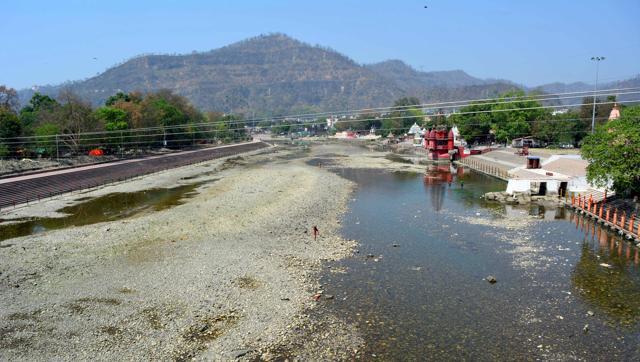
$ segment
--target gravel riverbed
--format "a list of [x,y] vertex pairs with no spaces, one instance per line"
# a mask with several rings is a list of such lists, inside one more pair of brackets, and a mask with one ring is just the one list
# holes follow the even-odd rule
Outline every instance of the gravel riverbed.
[[[322,289],[316,279],[323,261],[341,258],[352,253],[357,242],[342,239],[338,234],[340,216],[344,211],[354,184],[322,168],[306,164],[304,159],[287,159],[294,151],[268,150],[229,160],[219,160],[181,168],[23,208],[1,218],[54,215],[56,209],[81,197],[204,181],[197,195],[172,208],[116,221],[63,229],[3,241],[0,245],[0,354],[1,360],[131,360],[148,359],[199,360],[270,359],[287,354],[290,347],[296,354],[314,359],[332,359],[348,357],[362,342],[355,330],[331,316],[322,321],[310,321],[306,312],[329,299],[312,297]],[[313,225],[318,225],[320,236],[315,242],[310,232]]]

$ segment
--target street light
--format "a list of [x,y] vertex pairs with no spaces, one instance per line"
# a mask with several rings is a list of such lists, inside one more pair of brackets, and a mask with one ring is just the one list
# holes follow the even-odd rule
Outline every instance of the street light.
[[593,102],[592,117],[592,128],[591,133],[594,133],[595,127],[595,120],[596,102],[596,98],[598,82],[599,62],[605,60],[605,57],[602,57],[599,56],[595,57],[591,57],[591,60],[596,62],[596,74],[594,90]]

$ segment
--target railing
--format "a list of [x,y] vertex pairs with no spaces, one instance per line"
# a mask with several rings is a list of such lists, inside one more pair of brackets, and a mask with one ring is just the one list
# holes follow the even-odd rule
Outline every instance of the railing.
[[494,166],[489,164],[485,161],[476,159],[474,158],[468,157],[460,160],[457,162],[463,165],[470,167],[476,171],[484,173],[491,176],[499,178],[505,181],[509,179],[508,171],[502,168]]
[[[640,222],[635,212],[632,213],[622,208],[616,207],[613,205],[607,205],[606,194],[598,193],[594,198],[594,193],[582,195],[578,195],[572,194],[570,200],[571,207],[584,213],[598,220],[608,226],[619,231],[636,240],[640,239]],[[567,195],[565,202],[569,201]],[[600,198],[601,194],[605,196]]]

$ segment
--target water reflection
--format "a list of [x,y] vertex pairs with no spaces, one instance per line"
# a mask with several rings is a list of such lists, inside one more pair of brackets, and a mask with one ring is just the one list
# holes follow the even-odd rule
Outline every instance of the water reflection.
[[127,193],[115,193],[91,199],[72,206],[65,207],[57,211],[68,215],[60,218],[36,218],[22,219],[15,223],[0,225],[0,241],[18,237],[30,235],[50,230],[86,225],[125,218],[148,211],[160,211],[181,204],[183,200],[197,194],[196,189],[205,182],[179,186],[172,188],[159,188]]

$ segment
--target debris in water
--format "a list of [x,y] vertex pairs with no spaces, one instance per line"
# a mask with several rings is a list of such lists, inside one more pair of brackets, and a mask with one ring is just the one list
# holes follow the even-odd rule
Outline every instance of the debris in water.
[[610,264],[604,263],[600,263],[599,265],[606,268],[611,268],[612,266]]
[[494,284],[498,281],[497,280],[494,276],[490,275],[486,277],[486,279],[490,284]]

